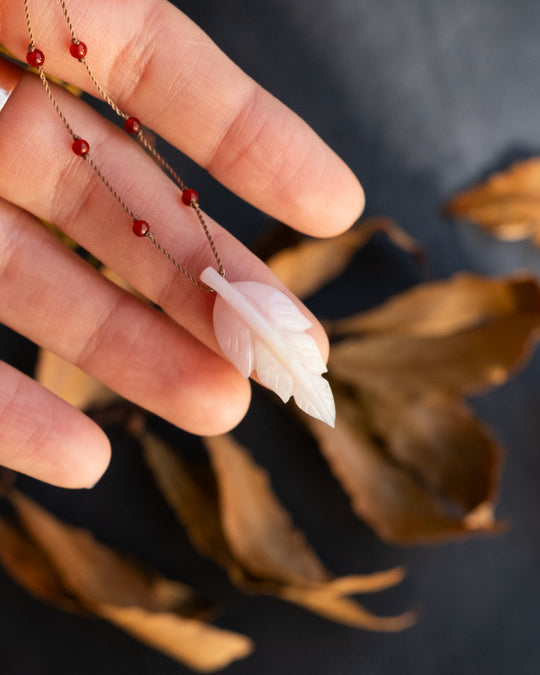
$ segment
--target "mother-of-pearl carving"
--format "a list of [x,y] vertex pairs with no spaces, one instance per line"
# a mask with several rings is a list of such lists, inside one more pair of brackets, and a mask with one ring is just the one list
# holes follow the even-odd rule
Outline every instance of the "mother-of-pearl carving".
[[307,413],[333,426],[335,421],[335,408],[333,396],[329,384],[321,375],[327,370],[315,341],[306,331],[312,324],[283,292],[266,284],[250,281],[227,282],[215,269],[208,267],[201,274],[201,280],[217,292],[213,315],[214,328],[217,340],[224,354],[246,379],[255,372],[260,382],[278,394],[285,403],[293,395],[297,405]]

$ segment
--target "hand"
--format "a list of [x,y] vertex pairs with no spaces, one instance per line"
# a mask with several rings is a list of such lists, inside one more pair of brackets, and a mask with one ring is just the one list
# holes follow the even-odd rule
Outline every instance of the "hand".
[[[212,298],[181,276],[146,239],[132,236],[130,220],[85,162],[71,152],[71,140],[35,74],[25,74],[0,112],[0,320],[39,344],[86,370],[123,396],[191,432],[208,435],[224,432],[240,422],[249,404],[249,385],[220,354],[211,325]],[[88,47],[87,59],[105,90],[122,109],[134,115],[247,201],[300,231],[319,236],[332,236],[349,227],[363,208],[363,191],[347,167],[298,117],[237,68],[197,26],[165,0],[139,0],[126,5],[118,0],[67,0],[74,28]],[[58,486],[81,487],[95,483],[108,465],[110,449],[105,435],[92,421],[7,364],[0,364],[0,463]],[[73,129],[90,142],[93,158],[128,205],[151,225],[161,241],[195,276],[214,259],[190,209],[179,207],[177,189],[129,137],[79,99],[54,88],[59,105]],[[29,1],[36,44],[46,55],[45,71],[96,94],[83,66],[68,54],[70,35],[57,0]],[[280,287],[268,268],[227,232],[208,219],[229,279],[248,278]],[[38,218],[50,220],[165,311],[160,313],[109,282],[63,245],[39,223]],[[0,0],[0,42],[23,61],[29,43],[22,1]],[[317,323],[312,331],[324,353],[328,350],[324,333]],[[6,66],[0,62],[0,82]]]

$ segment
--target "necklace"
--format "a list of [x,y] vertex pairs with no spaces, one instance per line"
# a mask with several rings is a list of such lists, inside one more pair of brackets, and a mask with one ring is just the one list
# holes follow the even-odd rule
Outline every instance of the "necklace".
[[261,383],[277,393],[285,403],[292,395],[298,406],[307,413],[333,426],[335,418],[334,400],[329,384],[322,376],[326,368],[314,339],[306,332],[311,324],[286,294],[271,286],[255,281],[242,281],[228,282],[225,278],[225,270],[211,233],[199,205],[199,197],[196,191],[186,186],[178,174],[146,138],[141,120],[123,111],[104,89],[87,60],[88,48],[78,37],[69,15],[65,0],[58,0],[71,37],[68,47],[70,56],[82,64],[99,95],[123,121],[124,130],[137,141],[179,188],[179,200],[184,207],[190,207],[195,214],[214,257],[218,269],[207,267],[198,279],[174,256],[159,243],[148,222],[128,205],[93,159],[89,142],[75,132],[59,106],[44,69],[45,53],[37,46],[32,25],[28,0],[23,0],[29,40],[26,62],[36,69],[50,102],[71,138],[71,151],[86,161],[97,177],[131,220],[132,232],[136,237],[149,240],[162,255],[197,288],[217,295],[213,312],[213,324],[217,341],[224,355],[246,379],[255,373]]

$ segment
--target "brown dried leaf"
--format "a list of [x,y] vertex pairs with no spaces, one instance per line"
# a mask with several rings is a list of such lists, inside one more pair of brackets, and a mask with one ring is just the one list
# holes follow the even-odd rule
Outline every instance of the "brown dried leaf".
[[100,382],[69,362],[46,350],[40,348],[36,370],[36,378],[42,385],[73,406],[82,410],[86,409],[91,405],[98,404],[103,405],[117,398],[116,394]]
[[391,461],[396,462],[436,494],[448,499],[466,512],[476,508],[480,504],[494,500],[500,453],[494,441],[461,400],[434,391],[419,398],[406,399],[392,396],[390,392],[382,399],[372,393],[366,394],[364,412],[369,418],[372,436],[380,439],[384,438]]
[[504,171],[492,175],[485,181],[456,195],[445,207],[445,212],[452,217],[470,221],[485,228],[500,239],[509,240],[517,240],[533,237],[537,242],[540,225],[540,158],[534,158],[518,162]]
[[416,613],[411,611],[394,617],[382,617],[375,615],[356,602],[345,596],[357,593],[375,592],[394,586],[402,580],[404,575],[403,570],[398,568],[384,572],[380,572],[369,575],[343,577],[324,584],[307,586],[285,586],[279,590],[279,594],[282,598],[300,605],[327,618],[353,627],[388,632],[400,631],[413,625],[416,621]]
[[349,331],[352,336],[332,347],[328,368],[336,396],[337,419],[335,432],[312,420],[306,420],[339,480],[350,495],[356,513],[370,523],[385,540],[403,543],[436,540],[481,530],[497,531],[493,510],[501,453],[496,443],[461,400],[462,395],[475,393],[505,382],[527,357],[540,324],[540,288],[530,276],[504,280],[488,280],[466,275],[448,281],[425,285],[407,292],[374,310],[348,320],[336,322],[340,332]]
[[331,239],[304,239],[296,246],[284,249],[271,257],[267,263],[279,279],[294,293],[301,298],[308,297],[330,281],[337,277],[344,271],[356,252],[368,243],[373,235],[383,231],[398,246],[416,256],[421,256],[419,245],[393,221],[385,217],[370,217],[351,230]]
[[225,667],[234,661],[249,655],[253,649],[252,641],[242,635],[214,627],[199,621],[183,619],[169,613],[149,612],[137,607],[101,606],[101,614],[108,619],[136,637],[141,641],[200,672],[212,672]]
[[289,514],[280,503],[272,490],[267,472],[255,464],[247,452],[229,434],[203,439],[209,453],[219,486],[222,525],[229,545],[235,557],[251,575],[258,578],[290,584],[326,581],[330,576],[307,541],[303,533],[295,527]]
[[177,517],[185,526],[193,543],[202,554],[212,559],[229,571],[232,577],[243,576],[240,567],[231,552],[221,525],[216,482],[208,466],[200,464],[196,465],[172,450],[167,444],[151,433],[145,432],[140,438],[145,458],[161,491]]
[[[470,523],[464,515],[454,515],[447,510],[447,500],[441,498],[435,489],[413,471],[409,465],[401,465],[392,457],[383,431],[380,437],[372,436],[367,430],[368,425],[362,415],[357,401],[351,400],[345,392],[336,395],[338,411],[334,430],[311,419],[306,422],[317,440],[334,473],[350,497],[354,511],[374,528],[382,539],[396,543],[414,543],[442,540],[479,530],[479,524]],[[486,523],[481,529],[490,529]],[[433,448],[434,455],[437,450],[436,444]]]
[[216,485],[197,486],[194,470],[165,443],[146,433],[142,438],[145,455],[164,494],[200,551],[226,568],[233,582],[246,592],[271,594],[300,605],[332,620],[372,630],[401,630],[415,621],[412,612],[389,618],[375,616],[346,596],[355,593],[382,590],[402,581],[402,570],[338,579],[332,578],[273,493],[266,472],[255,464],[247,452],[229,436],[204,439],[213,463],[219,490],[219,505]]
[[31,500],[13,490],[9,497],[25,529],[47,557],[63,583],[84,607],[122,627],[139,639],[197,670],[206,672],[216,670],[250,653],[252,649],[251,641],[246,637],[207,625],[190,617],[207,611],[206,603],[201,604],[196,593],[184,585],[164,579],[158,575],[144,570],[131,561],[99,543],[88,532],[62,523]]
[[422,336],[442,336],[469,328],[487,320],[515,314],[523,310],[527,312],[540,307],[540,298],[536,281],[528,275],[517,275],[508,279],[488,278],[462,272],[448,281],[437,281],[419,285],[372,310],[328,324],[332,332],[339,335],[362,334],[382,334]]
[[354,385],[364,385],[375,390],[396,391],[403,396],[413,396],[425,391],[438,391],[456,395],[473,394],[502,384],[528,359],[540,324],[540,311],[534,310],[492,320],[483,325],[445,336],[425,337],[385,335],[365,338],[350,338],[336,345],[330,355],[329,370],[338,380]]
[[46,556],[36,544],[18,527],[4,518],[0,518],[0,561],[5,569],[12,577],[16,581],[34,596],[42,600],[67,611],[78,612],[82,611],[81,605],[66,588],[57,572]]

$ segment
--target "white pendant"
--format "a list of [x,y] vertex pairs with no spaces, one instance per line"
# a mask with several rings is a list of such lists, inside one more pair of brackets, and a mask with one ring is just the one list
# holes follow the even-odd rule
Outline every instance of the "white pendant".
[[335,424],[335,404],[329,383],[321,375],[327,370],[315,341],[306,331],[312,324],[283,292],[266,284],[251,281],[227,282],[214,268],[208,267],[201,273],[200,280],[217,292],[213,315],[214,330],[218,342],[224,354],[246,379],[255,371],[260,382],[278,394],[285,403],[293,395],[297,405],[305,412],[331,426]]

